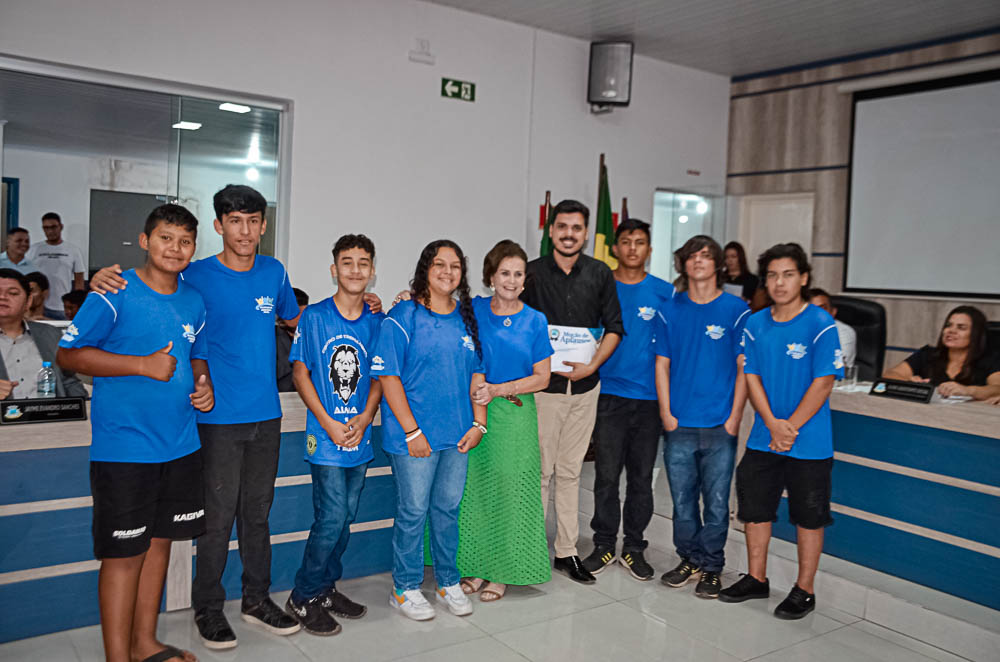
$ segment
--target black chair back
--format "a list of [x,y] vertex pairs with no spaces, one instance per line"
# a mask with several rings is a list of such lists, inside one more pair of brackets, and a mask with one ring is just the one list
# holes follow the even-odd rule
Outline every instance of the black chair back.
[[858,368],[858,381],[871,381],[882,375],[884,366],[886,339],[886,315],[885,308],[877,302],[848,296],[839,295],[830,297],[832,306],[837,309],[837,319],[851,326],[857,333],[857,352],[855,364]]
[[995,353],[1000,353],[1000,321],[988,321],[986,330],[988,347]]

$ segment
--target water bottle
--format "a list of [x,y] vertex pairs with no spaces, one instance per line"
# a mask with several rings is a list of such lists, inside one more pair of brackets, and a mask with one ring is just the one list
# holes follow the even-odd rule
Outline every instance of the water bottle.
[[55,373],[50,361],[42,362],[42,367],[38,373],[37,380],[37,398],[51,398],[55,397]]

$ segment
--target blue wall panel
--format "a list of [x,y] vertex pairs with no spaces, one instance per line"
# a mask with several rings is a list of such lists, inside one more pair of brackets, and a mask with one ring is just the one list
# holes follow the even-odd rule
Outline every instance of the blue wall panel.
[[0,517],[0,573],[74,562],[93,560],[93,542],[91,530],[92,508],[86,508]]
[[0,504],[7,504],[86,496],[90,496],[89,471],[89,446],[68,448],[4,453],[0,468]]
[[98,571],[88,572],[10,584],[0,585],[0,643],[99,623],[98,588]]

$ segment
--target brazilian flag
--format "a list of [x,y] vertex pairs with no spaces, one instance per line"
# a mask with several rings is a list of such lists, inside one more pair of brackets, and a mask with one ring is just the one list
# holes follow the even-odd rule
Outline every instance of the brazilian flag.
[[612,216],[607,170],[602,156],[600,167],[599,188],[595,229],[594,258],[604,262],[613,270],[617,268],[618,262],[610,250],[614,242],[614,226]]

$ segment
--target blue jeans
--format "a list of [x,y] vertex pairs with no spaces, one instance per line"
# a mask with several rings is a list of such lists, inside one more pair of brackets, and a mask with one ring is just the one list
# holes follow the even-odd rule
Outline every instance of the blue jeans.
[[459,508],[464,491],[469,456],[453,448],[431,452],[430,457],[418,458],[407,455],[389,455],[397,487],[397,504],[393,534],[393,578],[395,588],[400,591],[419,589],[424,577],[424,530],[428,516],[430,523],[430,545],[437,585],[442,587],[457,584],[460,580],[457,562]]
[[350,539],[350,528],[357,514],[360,496],[365,480],[368,463],[353,467],[343,467],[311,464],[313,495],[314,521],[305,547],[302,564],[295,577],[295,585],[292,595],[293,601],[304,602],[335,586],[335,582],[341,578],[343,570],[341,559]]
[[[664,457],[673,504],[673,539],[678,555],[705,571],[721,572],[725,563],[724,549],[729,527],[729,495],[737,444],[736,437],[728,434],[722,425],[712,428],[680,428],[665,434]],[[699,513],[699,495],[703,501],[705,513]]]

